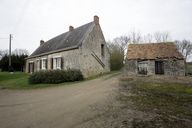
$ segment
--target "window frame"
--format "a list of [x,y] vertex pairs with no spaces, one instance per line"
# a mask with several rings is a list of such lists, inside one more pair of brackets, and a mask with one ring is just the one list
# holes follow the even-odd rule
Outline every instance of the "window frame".
[[47,68],[47,58],[43,58],[40,60],[42,60],[41,64],[41,68],[42,70],[46,70]]
[[52,61],[53,65],[52,63],[53,67],[53,70],[59,70],[57,69],[61,70],[61,65],[62,61],[60,60],[63,58],[59,57],[53,57],[53,63]]
[[105,57],[105,45],[103,44],[101,44],[101,56],[104,57]]

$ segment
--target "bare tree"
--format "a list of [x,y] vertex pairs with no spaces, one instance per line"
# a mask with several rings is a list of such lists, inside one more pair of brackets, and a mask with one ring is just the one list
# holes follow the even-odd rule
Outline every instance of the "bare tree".
[[148,34],[143,36],[143,41],[148,43],[152,43],[153,39],[153,35],[149,33]]
[[128,44],[133,43],[141,43],[142,41],[142,37],[140,33],[138,32],[133,31],[131,32],[126,36],[126,35],[114,38],[112,42],[110,43],[114,44],[115,47],[119,47],[119,49],[123,54],[125,59],[128,47]]
[[1,58],[7,54],[8,54],[8,50],[0,50],[0,58]]
[[188,57],[192,54],[192,42],[188,40],[184,40],[180,41],[176,40],[175,43],[178,49],[182,54],[187,61]]
[[155,32],[154,34],[154,38],[156,42],[167,42],[170,38],[170,36],[168,32]]
[[137,32],[133,31],[129,34],[130,42],[133,43],[141,43],[142,41],[142,37],[140,32]]
[[29,55],[29,52],[25,49],[15,49],[12,53],[16,55]]
[[121,50],[121,51],[125,53],[127,49],[128,43],[130,43],[130,38],[127,36],[122,36],[115,38],[113,41],[113,43],[117,44]]
[[109,49],[110,55],[110,66],[111,70],[118,70],[122,68],[124,60],[124,51],[122,45],[119,44],[115,42],[108,41],[107,44]]

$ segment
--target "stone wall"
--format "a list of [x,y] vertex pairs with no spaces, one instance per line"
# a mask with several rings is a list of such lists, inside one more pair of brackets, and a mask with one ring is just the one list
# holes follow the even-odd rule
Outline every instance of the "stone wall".
[[[86,77],[96,75],[102,73],[111,71],[110,70],[110,56],[105,40],[100,27],[99,25],[95,25],[93,29],[87,37],[83,43],[81,48],[81,53],[82,55],[80,61],[81,69],[84,74]],[[102,65],[91,55],[94,54],[102,61],[105,66],[103,68]],[[101,51],[101,44],[105,45],[104,46],[104,56],[102,56]]]
[[80,69],[80,62],[79,64],[80,53],[79,49],[76,49],[72,50],[66,51],[55,53],[54,53],[47,55],[39,57],[32,58],[27,60],[26,65],[26,71],[28,71],[28,63],[30,62],[34,62],[34,68],[35,70],[33,71],[37,71],[37,60],[42,60],[40,59],[46,58],[47,60],[47,68],[48,70],[51,69],[51,59],[54,57],[62,57],[63,61],[61,62],[63,62],[62,66],[63,64],[63,69]]
[[137,73],[137,60],[127,60],[126,58],[125,63],[124,70],[123,71],[125,75],[136,75]]
[[165,75],[169,75],[184,76],[185,74],[185,64],[184,60],[173,60],[169,59],[171,60],[164,60],[164,71]]
[[[164,73],[165,75],[169,75],[184,76],[185,74],[185,65],[184,60],[176,60],[168,59],[165,59],[161,60],[157,60],[159,61],[163,61],[164,65]],[[136,60],[126,60],[124,70],[124,74],[129,75],[134,75],[138,74],[138,61]],[[146,60],[142,62],[148,63],[147,64],[147,75],[155,75],[155,60],[148,60],[146,61]]]

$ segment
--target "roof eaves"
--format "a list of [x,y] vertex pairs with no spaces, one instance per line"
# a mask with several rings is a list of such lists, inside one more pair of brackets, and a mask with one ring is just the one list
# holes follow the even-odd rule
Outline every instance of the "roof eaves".
[[64,51],[73,50],[74,49],[78,49],[79,48],[78,44],[77,46],[74,46],[66,48],[61,49],[48,52],[36,55],[27,57],[26,59],[28,59],[41,56],[50,54],[59,52]]

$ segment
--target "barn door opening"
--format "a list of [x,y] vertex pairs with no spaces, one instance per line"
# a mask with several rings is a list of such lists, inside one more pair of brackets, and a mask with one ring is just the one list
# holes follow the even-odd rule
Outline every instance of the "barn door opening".
[[164,66],[163,61],[155,61],[155,74],[164,74]]

